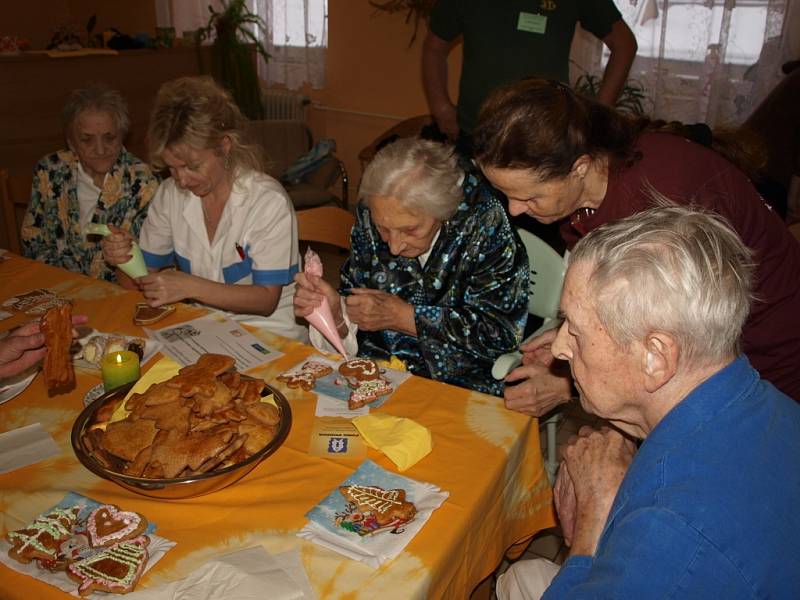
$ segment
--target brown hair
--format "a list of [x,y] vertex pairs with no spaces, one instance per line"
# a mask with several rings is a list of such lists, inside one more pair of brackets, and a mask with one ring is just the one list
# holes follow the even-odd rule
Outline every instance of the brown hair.
[[211,149],[221,152],[222,139],[227,136],[232,143],[228,158],[230,167],[235,171],[240,168],[260,171],[263,165],[263,157],[259,147],[245,142],[243,127],[245,119],[230,95],[209,77],[183,77],[164,83],[159,89],[151,116],[148,133],[149,149],[152,163],[159,168],[164,168],[162,154],[165,148],[173,144],[184,143],[196,149]]
[[576,159],[585,154],[592,158],[607,157],[612,168],[629,166],[638,159],[634,144],[643,131],[660,131],[677,134],[711,147],[751,177],[764,164],[765,154],[757,139],[740,130],[721,130],[713,133],[705,126],[686,126],[677,122],[651,121],[645,118],[632,118],[594,100],[578,95],[563,83],[533,78],[496,89],[481,107],[474,136],[474,150],[477,161],[484,167],[533,170],[542,180],[563,178],[569,174]]

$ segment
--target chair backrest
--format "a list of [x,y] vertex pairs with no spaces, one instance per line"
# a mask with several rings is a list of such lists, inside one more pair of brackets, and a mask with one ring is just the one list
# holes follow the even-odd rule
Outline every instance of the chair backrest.
[[553,319],[557,317],[560,303],[560,298],[566,269],[564,258],[560,255],[550,246],[538,237],[523,229],[517,230],[526,249],[530,266],[530,278],[529,313],[544,319]]
[[302,241],[310,241],[329,244],[346,250],[350,250],[350,234],[355,221],[353,214],[346,210],[335,206],[325,206],[297,211],[298,231],[298,238]]
[[433,124],[434,120],[430,113],[409,118],[396,124],[381,134],[359,152],[358,157],[361,163],[362,172],[374,157],[378,150],[378,147],[387,139],[393,137],[397,138],[412,137],[418,136],[424,127]]
[[247,122],[245,128],[248,140],[261,146],[266,154],[267,162],[267,172],[275,178],[280,178],[292,163],[311,148],[312,142],[310,131],[304,122],[291,120],[257,120]]
[[30,183],[29,178],[10,176],[7,169],[0,169],[0,201],[2,208],[6,231],[8,249],[18,254],[22,253],[20,238],[20,232],[23,218],[30,199]]
[[789,230],[799,242],[800,240],[800,222],[799,222],[789,226]]

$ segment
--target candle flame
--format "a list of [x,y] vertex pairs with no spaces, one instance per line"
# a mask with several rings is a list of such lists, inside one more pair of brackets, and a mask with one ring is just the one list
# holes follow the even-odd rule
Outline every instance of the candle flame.
[[117,353],[116,356],[116,361],[117,363],[121,363],[122,361],[122,357],[121,353]]

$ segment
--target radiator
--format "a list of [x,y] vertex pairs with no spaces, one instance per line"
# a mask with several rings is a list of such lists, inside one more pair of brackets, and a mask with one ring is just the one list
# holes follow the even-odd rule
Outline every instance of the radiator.
[[266,120],[289,120],[305,122],[306,114],[306,106],[310,103],[309,99],[301,94],[286,90],[278,90],[268,89],[263,91],[263,101]]

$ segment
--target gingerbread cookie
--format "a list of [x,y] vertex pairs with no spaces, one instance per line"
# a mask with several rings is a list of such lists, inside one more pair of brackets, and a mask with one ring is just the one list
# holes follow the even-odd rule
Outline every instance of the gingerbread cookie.
[[291,388],[301,388],[307,391],[311,390],[316,384],[317,379],[321,378],[333,373],[333,369],[330,365],[317,361],[307,361],[298,369],[294,369],[281,374],[276,378],[284,383]]
[[90,545],[94,548],[107,547],[119,542],[137,537],[146,530],[148,523],[147,519],[138,513],[129,511],[120,511],[115,505],[100,505],[87,516],[86,528]]
[[380,369],[376,362],[367,358],[356,358],[344,362],[339,366],[338,371],[342,376],[346,378],[351,388],[357,388],[364,381],[375,380],[380,378]]
[[363,513],[369,513],[373,514],[379,526],[383,527],[391,524],[398,525],[408,522],[416,515],[416,508],[413,503],[406,501],[406,490],[398,489],[387,490],[374,486],[353,485],[341,486],[339,490],[346,500],[356,506]]
[[95,590],[116,593],[129,593],[135,588],[149,558],[147,547],[150,539],[146,536],[140,536],[136,538],[120,542],[92,556],[68,565],[66,572],[68,576],[79,584],[78,592],[82,596],[87,596]]
[[67,301],[48,310],[42,318],[40,328],[45,340],[47,351],[44,361],[44,376],[47,389],[51,391],[63,388],[69,389],[75,386],[75,375],[70,350],[72,342],[72,307]]
[[375,401],[381,397],[392,393],[393,389],[388,381],[381,378],[378,379],[368,380],[360,382],[358,387],[351,392],[348,401],[348,409],[354,410],[362,407]]
[[5,537],[12,546],[8,552],[10,557],[22,563],[29,563],[32,559],[55,560],[60,544],[71,536],[71,534],[81,508],[73,506],[68,508],[55,508],[37,518],[23,529],[8,532]]

